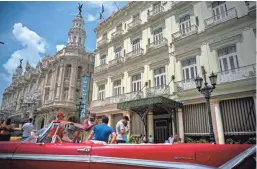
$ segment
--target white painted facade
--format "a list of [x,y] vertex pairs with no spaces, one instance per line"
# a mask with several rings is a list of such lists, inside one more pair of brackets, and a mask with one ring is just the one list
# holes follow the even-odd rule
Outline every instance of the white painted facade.
[[[212,71],[218,75],[217,87],[213,93],[213,97],[218,100],[231,99],[241,97],[251,97],[255,95],[256,75],[255,71],[256,61],[256,29],[255,2],[229,2],[203,2],[165,1],[159,2],[131,2],[125,7],[103,22],[99,24],[95,31],[97,35],[97,48],[96,52],[92,102],[90,107],[92,111],[100,115],[107,114],[111,117],[111,114],[124,113],[116,108],[116,104],[122,102],[136,99],[140,94],[141,98],[159,95],[162,95],[174,100],[181,101],[187,105],[205,102],[202,96],[196,89],[194,79],[197,75],[202,76],[201,70],[203,66],[209,75]],[[141,82],[140,86],[142,91],[135,92],[133,85],[133,78],[137,79],[137,83]],[[120,80],[120,90],[118,95],[114,95],[117,87],[113,86]],[[120,55],[115,53],[116,48],[121,48]],[[99,86],[101,86],[101,93],[105,98],[99,96]],[[146,82],[150,84],[144,88]],[[184,120],[180,114],[179,119]],[[176,77],[172,81],[172,75]],[[153,116],[154,120],[159,116]],[[140,79],[135,77],[136,74]]]

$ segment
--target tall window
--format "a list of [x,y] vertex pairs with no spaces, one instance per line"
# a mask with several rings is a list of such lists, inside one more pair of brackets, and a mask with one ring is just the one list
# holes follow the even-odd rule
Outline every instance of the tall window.
[[227,10],[226,2],[224,1],[215,1],[217,2],[213,2],[212,5],[212,9],[213,15],[215,20],[219,20],[224,18],[228,16],[228,13],[226,12]]
[[98,100],[102,100],[105,99],[105,85],[102,85],[98,87]]
[[102,55],[100,58],[100,65],[106,64],[106,55]]
[[191,28],[190,15],[187,15],[181,18],[180,19],[180,32],[183,34],[185,34],[191,31]]
[[132,44],[132,49],[133,53],[139,53],[140,49],[140,39],[139,38],[135,40],[134,40]]
[[68,94],[69,88],[64,88],[63,96],[63,100],[66,101],[68,100]]
[[50,85],[52,76],[52,72],[50,71],[48,75],[47,84],[48,85]]
[[51,89],[47,88],[45,90],[45,98],[44,99],[45,101],[49,100],[49,94],[50,90]]
[[222,71],[226,71],[238,68],[239,67],[238,58],[236,52],[236,46],[234,45],[232,46],[231,46],[218,50],[218,55],[219,59],[220,69]]
[[159,68],[158,68],[154,70],[154,74],[155,86],[161,86],[166,85],[166,78],[165,67],[161,67]]
[[117,31],[122,30],[122,23],[116,26],[118,27],[115,29],[119,30]]
[[156,45],[160,44],[163,38],[163,35],[162,28],[157,28],[159,29],[154,30],[154,39],[153,40],[155,45]]
[[141,90],[141,74],[137,74],[137,75],[132,76],[132,92],[139,91]]
[[115,50],[115,58],[117,58],[121,57],[122,48],[121,47],[117,47]]
[[161,1],[156,2],[153,6],[153,13],[154,15],[160,13],[161,11]]
[[107,33],[105,33],[104,32],[103,37],[102,39],[107,40]]
[[192,59],[188,59],[182,62],[182,66],[183,78],[185,80],[193,79],[196,78],[197,71],[196,58],[190,58]]
[[121,80],[116,80],[118,81],[114,81],[113,86],[113,94],[114,96],[122,94],[121,93]]
[[66,78],[70,78],[71,70],[71,65],[67,65],[66,70],[65,76]]

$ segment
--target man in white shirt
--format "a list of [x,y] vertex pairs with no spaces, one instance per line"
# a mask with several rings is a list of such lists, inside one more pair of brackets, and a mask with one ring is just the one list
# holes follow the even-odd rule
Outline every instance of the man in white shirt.
[[25,123],[22,128],[23,129],[23,133],[22,140],[24,140],[29,137],[31,136],[31,131],[32,131],[34,127],[32,123],[32,118],[29,118],[29,122]]
[[154,141],[153,137],[152,136],[151,134],[148,139],[149,144],[150,143],[153,143]]
[[129,121],[129,120],[128,116],[123,116],[121,120],[116,124],[116,131],[117,135],[116,140],[117,145],[119,143],[123,143],[127,142],[125,141],[127,136],[130,129],[129,129],[128,125],[126,126],[123,124],[125,123]]
[[170,137],[168,139],[168,143],[169,143],[173,144],[174,140],[173,136],[171,134]]

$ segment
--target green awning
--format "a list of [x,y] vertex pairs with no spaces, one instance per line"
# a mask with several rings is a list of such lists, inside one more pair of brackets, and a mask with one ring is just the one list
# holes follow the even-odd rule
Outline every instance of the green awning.
[[154,108],[155,107],[158,105],[164,106],[168,108],[182,108],[183,104],[181,103],[170,99],[162,96],[157,96],[159,97],[144,98],[130,101],[122,102],[117,104],[117,108],[123,110],[131,109],[132,110],[139,110],[139,111],[147,109],[150,107]]

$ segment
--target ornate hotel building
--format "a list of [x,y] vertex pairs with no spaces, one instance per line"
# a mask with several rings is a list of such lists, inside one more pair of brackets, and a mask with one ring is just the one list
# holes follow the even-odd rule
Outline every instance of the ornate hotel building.
[[[13,75],[11,84],[4,91],[1,109],[1,113],[6,117],[10,117],[18,124],[31,117],[35,118],[35,125],[37,129],[39,129],[50,123],[55,118],[58,111],[63,111],[65,114],[65,118],[74,121],[78,117],[78,113],[76,105],[80,101],[82,85],[82,79],[83,75],[88,75],[90,81],[94,68],[95,54],[87,52],[84,50],[86,35],[84,28],[84,21],[82,15],[77,15],[74,19],[71,27],[68,33],[68,41],[66,47],[59,51],[53,56],[44,56],[34,69],[27,61],[24,73],[21,65],[17,67],[16,71]],[[92,91],[92,81],[89,85],[90,91]],[[89,92],[89,102],[92,96],[92,92]]]
[[[202,76],[202,70],[206,70],[208,77],[213,71],[217,76],[217,85],[212,93],[211,102],[211,111],[215,137],[217,143],[224,143],[227,138],[234,136],[255,136],[256,128],[256,112],[255,108],[256,96],[256,2],[209,1],[205,2],[167,1],[158,1],[148,2],[130,2],[126,6],[98,25],[95,31],[97,35],[97,44],[93,82],[93,94],[90,109],[99,115],[107,115],[111,118],[110,124],[113,128],[124,113],[130,116],[131,135],[137,135],[144,134],[144,124],[138,114],[146,113],[146,123],[148,134],[154,136],[155,142],[164,142],[171,134],[180,136],[182,140],[186,137],[209,137],[209,124],[205,98],[197,91],[194,79],[197,75]],[[183,102],[183,107],[178,106],[174,109],[167,107],[176,105]]]

